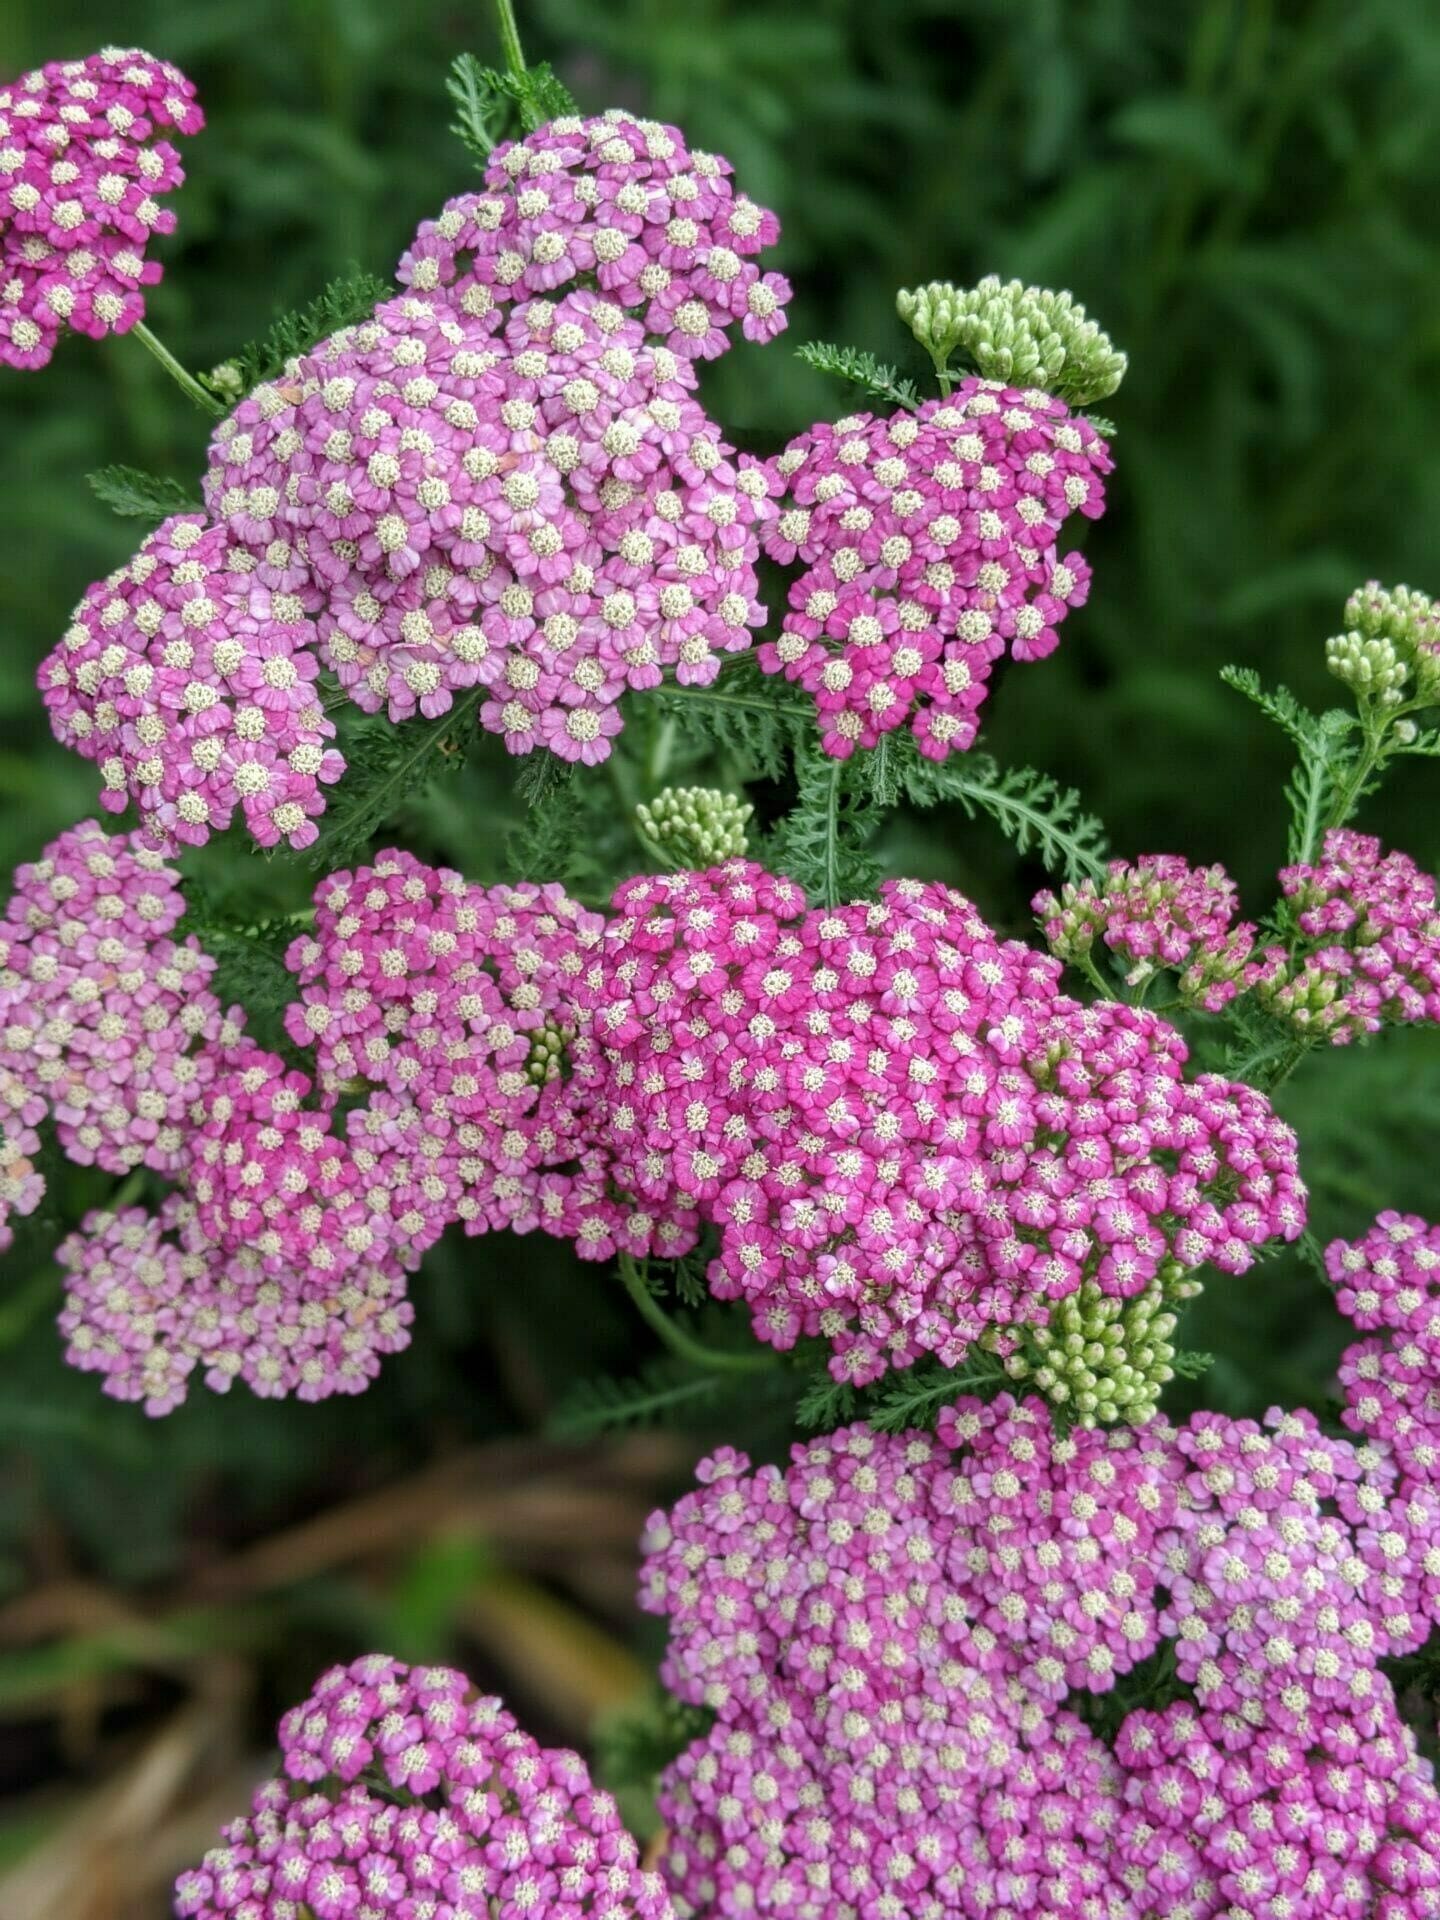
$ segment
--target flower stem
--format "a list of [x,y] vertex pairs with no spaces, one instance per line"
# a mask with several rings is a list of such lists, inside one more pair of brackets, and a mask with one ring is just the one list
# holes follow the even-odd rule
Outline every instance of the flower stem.
[[517,79],[523,78],[527,71],[512,0],[496,0],[500,39],[507,67],[512,76]]
[[194,403],[214,417],[222,416],[227,409],[216,397],[207,391],[143,322],[137,322],[130,330],[131,334],[141,342]]
[[713,1350],[696,1341],[667,1316],[648,1288],[645,1278],[633,1257],[623,1251],[618,1258],[618,1268],[622,1282],[641,1316],[672,1352],[691,1363],[708,1371],[727,1372],[748,1372],[768,1369],[773,1363],[772,1357],[764,1353],[730,1353]]

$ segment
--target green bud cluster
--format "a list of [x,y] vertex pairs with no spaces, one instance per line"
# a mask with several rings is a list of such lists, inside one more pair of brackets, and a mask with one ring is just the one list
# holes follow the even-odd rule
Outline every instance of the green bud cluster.
[[1430,704],[1440,699],[1440,611],[1428,596],[1403,585],[1390,590],[1373,581],[1352,594],[1345,607],[1345,631],[1327,641],[1326,653],[1328,669],[1353,691],[1360,702],[1384,710],[1408,704]]
[[559,1078],[564,1069],[566,1044],[569,1037],[567,1030],[553,1022],[548,1022],[532,1032],[530,1049],[525,1066],[526,1077],[535,1085],[543,1086]]
[[636,807],[637,820],[644,838],[679,867],[706,867],[744,856],[748,850],[747,825],[753,815],[753,806],[722,790],[697,788],[666,788],[650,802]]
[[1068,292],[1023,286],[1018,280],[1004,283],[991,274],[970,290],[939,282],[897,293],[897,311],[942,373],[958,351],[985,377],[1020,387],[1036,386],[1075,405],[1088,405],[1117,391],[1126,370],[1128,356],[1116,350],[1107,336]]
[[244,379],[240,368],[234,362],[222,362],[213,368],[205,378],[204,382],[218,398],[236,405],[245,395]]
[[1085,1281],[1077,1292],[1054,1306],[1048,1325],[1030,1332],[1031,1353],[1016,1353],[1007,1362],[1007,1370],[1016,1380],[1027,1380],[1082,1426],[1145,1421],[1155,1412],[1164,1385],[1174,1377],[1175,1301],[1199,1291],[1199,1282],[1168,1283],[1161,1276],[1139,1295],[1125,1300],[1102,1293],[1093,1281]]

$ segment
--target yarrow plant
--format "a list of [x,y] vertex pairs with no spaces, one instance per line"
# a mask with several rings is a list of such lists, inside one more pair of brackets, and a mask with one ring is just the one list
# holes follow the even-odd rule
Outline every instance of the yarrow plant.
[[[576,1295],[617,1283],[659,1356],[633,1381],[580,1384],[569,1438],[703,1395],[745,1436],[749,1393],[795,1410],[788,1466],[722,1447],[646,1533],[640,1605],[669,1624],[644,1779],[659,1830],[646,1860],[577,1755],[542,1749],[460,1674],[371,1655],[327,1674],[281,1724],[282,1770],[177,1890],[177,1913],[205,1920],[515,1920],[538,1914],[814,1920],[1423,1920],[1440,1914],[1431,1631],[1440,1621],[1440,1228],[1385,1208],[1322,1249],[1309,1218],[1312,1160],[1282,1110],[1296,1069],[1440,1020],[1440,902],[1423,867],[1355,823],[1395,762],[1440,756],[1440,615],[1417,590],[1364,585],[1318,657],[1349,702],[1321,713],[1238,667],[1225,680],[1284,730],[1297,755],[1273,899],[1247,902],[1222,866],[1163,849],[1110,858],[1101,826],[1046,773],[995,764],[980,731],[1013,663],[1042,663],[1093,587],[1079,540],[1104,509],[1118,429],[1084,410],[1117,392],[1126,358],[1067,293],[991,279],[902,290],[896,301],[935,387],[857,347],[807,342],[801,356],[852,391],[788,445],[738,452],[701,397],[702,368],[724,351],[774,351],[790,298],[778,219],[678,129],[620,111],[584,114],[549,69],[527,67],[503,0],[504,72],[455,63],[456,128],[482,175],[426,220],[389,278],[341,281],[203,378],[142,336],[215,426],[194,488],[123,469],[95,477],[101,497],[153,524],[128,563],[86,589],[38,677],[55,736],[96,767],[99,810],[18,869],[0,927],[0,1236],[56,1239],[65,1357],[114,1399],[170,1415],[198,1388],[314,1399],[366,1389],[388,1357],[428,1336],[410,1282],[442,1234],[543,1234],[571,1248]],[[132,328],[179,163],[159,133],[200,126],[190,83],[150,55],[107,53],[26,76],[0,95],[0,344],[16,366],[41,365],[61,332]],[[1358,1335],[1304,1407],[1207,1412],[1195,1297],[1263,1288],[1285,1248]],[[1037,942],[1008,903],[900,872],[887,822],[897,807],[946,807],[1030,859]],[[472,756],[512,790],[521,825],[503,849],[482,819],[483,880],[407,836],[430,778]],[[270,859],[217,899],[200,848],[230,832]],[[78,1220],[49,1214],[69,1160],[97,1197]]]

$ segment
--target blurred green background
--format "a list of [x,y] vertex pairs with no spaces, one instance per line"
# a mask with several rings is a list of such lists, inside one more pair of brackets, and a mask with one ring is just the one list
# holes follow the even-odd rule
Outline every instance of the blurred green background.
[[[551,60],[587,110],[620,103],[680,124],[692,142],[727,153],[747,190],[783,217],[780,265],[796,283],[790,334],[768,349],[742,345],[704,375],[707,404],[751,446],[770,446],[849,401],[788,351],[804,338],[838,339],[907,362],[892,300],[899,285],[996,273],[1073,289],[1128,352],[1109,514],[1086,538],[1096,586],[1051,662],[1010,672],[992,706],[987,745],[1077,784],[1121,851],[1172,850],[1229,863],[1258,911],[1283,846],[1284,743],[1215,678],[1232,658],[1324,705],[1323,643],[1350,588],[1367,577],[1439,586],[1440,433],[1440,10],[1411,0],[754,0],[517,0],[528,53]],[[58,1291],[43,1219],[6,1261],[0,1300],[0,1795],[0,1910],[7,1920],[148,1920],[165,1910],[158,1885],[238,1790],[268,1720],[326,1659],[378,1643],[417,1657],[458,1656],[566,1740],[636,1685],[647,1648],[629,1617],[630,1541],[647,1502],[680,1477],[705,1437],[699,1427],[577,1457],[534,1438],[577,1376],[634,1370],[647,1351],[615,1288],[550,1245],[469,1243],[441,1248],[418,1284],[417,1341],[364,1400],[315,1409],[204,1396],[156,1428],[62,1368],[50,1320]],[[4,0],[0,72],[114,42],[148,46],[196,79],[211,125],[194,141],[151,323],[188,363],[206,368],[351,262],[387,273],[417,222],[474,176],[446,128],[443,71],[458,50],[496,51],[482,0]],[[95,503],[82,476],[112,459],[193,478],[206,427],[134,342],[69,342],[44,376],[0,373],[0,869],[95,807],[94,772],[50,744],[32,674],[86,583],[127,557],[139,531]],[[1440,1105],[1432,1046],[1415,1036],[1309,1064],[1286,1097],[1316,1167],[1319,1230],[1353,1229],[1384,1202],[1426,1207]],[[1321,1294],[1296,1264],[1275,1263],[1206,1304],[1201,1340],[1224,1356],[1201,1391],[1238,1408],[1317,1397],[1339,1336]],[[1020,931],[1036,879],[982,824],[932,817],[896,827],[893,856],[969,888],[997,924]],[[496,859],[506,812],[503,757],[488,752],[405,823],[413,839],[477,872]],[[1407,774],[1362,821],[1433,868],[1440,846],[1434,807]],[[206,867],[215,886],[302,897],[305,880],[225,848]],[[773,1447],[784,1439],[781,1410],[712,1408],[713,1425]],[[106,1186],[77,1175],[55,1204],[68,1217]]]

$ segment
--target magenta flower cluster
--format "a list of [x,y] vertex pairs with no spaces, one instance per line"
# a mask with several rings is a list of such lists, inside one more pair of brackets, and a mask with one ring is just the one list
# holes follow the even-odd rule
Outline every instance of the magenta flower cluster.
[[1090,571],[1079,553],[1059,554],[1057,540],[1072,513],[1098,518],[1105,504],[1103,476],[1112,468],[1107,445],[1090,423],[1047,394],[967,376],[951,396],[881,420],[861,414],[809,429],[771,463],[782,510],[765,535],[766,552],[781,564],[802,563],[778,637],[758,650],[762,668],[796,681],[814,697],[825,751],[843,758],[907,724],[925,755],[938,760],[973,745],[996,659],[1038,660],[1055,648],[1062,619],[1087,597]]
[[484,689],[479,722],[518,754],[542,744],[564,758],[592,763],[608,756],[624,691],[657,686],[666,667],[688,683],[713,680],[723,655],[746,648],[763,612],[757,599],[758,526],[771,509],[764,467],[732,453],[694,399],[691,363],[647,340],[639,323],[592,290],[526,302],[500,335],[498,312],[479,317],[408,295],[380,306],[371,322],[335,335],[248,398],[216,432],[206,490],[213,511],[257,559],[257,579],[280,591],[313,594],[323,659],[356,704],[394,719],[446,713],[461,690]]
[[[1265,1241],[1296,1238],[1306,1218],[1293,1135],[1258,1092],[1207,1074],[1187,1082],[1181,1036],[1153,1013],[1105,1001],[1086,1007],[1059,992],[1059,966],[1017,942],[1000,942],[966,900],[942,886],[888,881],[878,902],[807,911],[798,887],[741,861],[708,873],[639,878],[620,887],[602,961],[587,972],[582,1004],[597,1055],[579,1064],[577,1082],[598,1078],[590,1123],[605,1152],[612,1187],[635,1203],[638,1223],[713,1224],[721,1234],[711,1291],[749,1303],[757,1337],[782,1349],[815,1334],[830,1342],[835,1377],[864,1384],[929,1352],[955,1367],[981,1338],[1003,1355],[1085,1282],[1124,1299],[1211,1262],[1233,1275],[1247,1271]],[[612,1236],[590,1251],[652,1251],[630,1220],[617,1220]]]
[[[1383,1445],[1352,1446],[1323,1436],[1312,1416],[1272,1411],[1262,1423],[1201,1413],[1183,1425],[1058,1435],[1043,1403],[1001,1397],[989,1405],[963,1399],[940,1417],[939,1434],[878,1435],[859,1425],[793,1450],[790,1468],[760,1468],[727,1449],[700,1466],[701,1487],[650,1526],[641,1605],[670,1619],[666,1684],[717,1719],[665,1772],[660,1799],[669,1839],[661,1864],[681,1916],[783,1913],[795,1920],[1070,1920],[1420,1920],[1440,1914],[1440,1799],[1379,1662],[1422,1645],[1440,1610],[1435,1486],[1406,1476]],[[1145,1664],[1153,1706],[1103,1713],[1099,1701]]]
[[1036,894],[1032,904],[1052,952],[1070,964],[1091,965],[1091,951],[1097,938],[1123,965],[1127,986],[1142,987],[1160,971],[1175,973],[1180,999],[1213,1013],[1222,1010],[1251,980],[1247,968],[1254,948],[1255,927],[1236,920],[1240,900],[1234,883],[1219,865],[1193,869],[1181,856],[1160,854],[1110,862],[1104,882],[1086,880]]
[[152,238],[174,230],[175,214],[161,207],[160,198],[184,180],[179,155],[160,130],[192,135],[205,124],[191,82],[173,66],[143,52],[107,49],[81,60],[49,63],[0,89],[0,364],[31,370],[47,364],[64,327],[96,338],[129,330],[144,315],[145,289],[160,280],[162,268],[146,255]]
[[[1404,1472],[1418,1480],[1440,1480],[1440,1230],[1416,1217],[1390,1211],[1381,1213],[1366,1234],[1353,1243],[1337,1240],[1326,1249],[1326,1264],[1342,1312],[1370,1337],[1346,1349],[1340,1368],[1347,1426],[1393,1451]],[[1440,1574],[1440,1536],[1436,1536],[1435,1567]]]
[[412,1668],[375,1654],[327,1672],[279,1725],[282,1773],[257,1789],[249,1816],[230,1823],[198,1868],[179,1876],[174,1912],[188,1920],[437,1920],[674,1920],[659,1876],[643,1870],[611,1796],[595,1788],[578,1753],[540,1747],[494,1697],[479,1695],[464,1674],[443,1668]]
[[1264,957],[1260,992],[1267,1005],[1299,1026],[1339,1044],[1384,1025],[1440,1020],[1440,912],[1434,878],[1423,873],[1406,853],[1396,851],[1382,855],[1379,839],[1347,829],[1327,833],[1319,861],[1285,868],[1279,878],[1301,944],[1285,965],[1280,950],[1270,949]]
[[11,1207],[29,1213],[40,1196],[37,1125],[50,1119],[62,1152],[73,1161],[120,1175],[141,1166],[172,1175],[184,1164],[187,1114],[213,1069],[215,1047],[239,1032],[234,1017],[225,1018],[209,984],[215,965],[192,938],[171,937],[183,911],[178,874],[134,836],[111,839],[89,821],[61,835],[38,860],[16,870],[14,895],[0,920],[0,1114],[7,1142],[0,1163]]
[[572,1237],[605,1198],[603,1170],[583,1129],[570,1064],[580,1049],[573,1002],[579,973],[600,942],[604,922],[579,908],[557,885],[481,887],[393,850],[365,869],[331,876],[317,888],[315,925],[294,942],[286,958],[301,987],[286,1022],[295,1044],[314,1048],[319,1085],[330,1102],[345,1088],[364,1088],[369,1096],[346,1119],[351,1149],[363,1171],[371,1207],[418,1256],[456,1219],[472,1234],[505,1227]]
[[336,728],[323,712],[310,619],[314,594],[261,581],[254,556],[199,515],[178,515],[158,526],[127,565],[87,591],[64,637],[42,665],[38,679],[57,739],[101,767],[103,805],[112,812],[137,802],[148,838],[164,849],[200,844],[229,825],[237,808],[258,845],[303,847],[314,841],[325,802],[321,788],[339,778],[345,762],[332,743]]
[[423,222],[399,266],[398,279],[417,293],[437,296],[474,317],[572,285],[593,287],[679,357],[709,359],[727,350],[727,332],[738,322],[746,339],[768,341],[785,328],[790,286],[783,276],[761,270],[757,257],[778,240],[776,216],[733,189],[727,160],[687,147],[680,130],[616,110],[594,118],[557,118],[524,138],[495,148],[482,191],[453,198],[435,219]]

